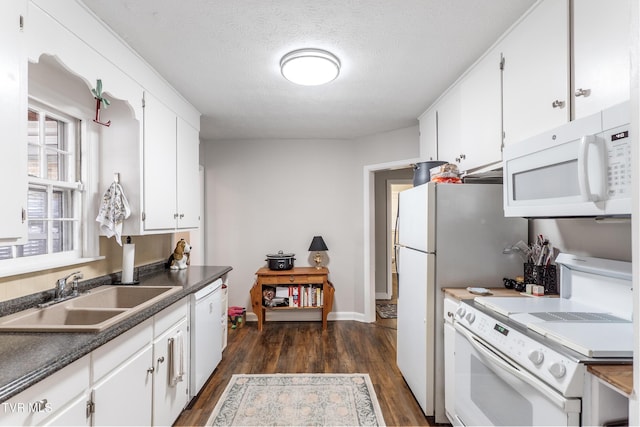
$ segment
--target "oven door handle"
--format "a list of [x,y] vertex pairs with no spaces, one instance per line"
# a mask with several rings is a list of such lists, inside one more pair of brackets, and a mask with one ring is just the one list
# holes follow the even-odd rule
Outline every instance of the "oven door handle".
[[487,362],[511,374],[532,387],[541,393],[559,408],[568,413],[576,408],[570,407],[572,400],[566,399],[555,390],[545,384],[532,375],[525,371],[518,369],[492,350],[492,346],[471,333],[465,328],[454,321],[454,327],[472,346],[483,358]]

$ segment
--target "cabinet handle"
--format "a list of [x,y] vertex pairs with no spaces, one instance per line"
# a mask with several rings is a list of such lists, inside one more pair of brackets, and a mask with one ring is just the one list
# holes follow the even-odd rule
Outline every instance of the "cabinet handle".
[[580,88],[576,90],[575,95],[576,97],[585,96],[583,97],[588,97],[590,94],[591,89],[584,89]]
[[183,219],[185,215],[184,214],[180,214],[179,217],[181,219]]
[[455,158],[455,160],[458,164],[459,163],[463,160],[466,159],[466,155],[464,154],[460,154],[459,156]]
[[164,356],[163,356],[159,358],[158,358],[157,362],[159,363],[157,364],[160,364],[164,362],[165,360]]
[[152,374],[154,373],[155,369],[154,367],[151,367],[147,369],[147,373]]
[[454,314],[452,312],[448,311],[447,313],[447,317],[453,318],[454,316]]
[[290,275],[289,281],[292,282],[294,282],[295,278],[294,275]]
[[552,103],[552,107],[555,108],[564,108],[566,102],[558,100],[554,100]]
[[174,213],[173,218],[176,219],[178,218],[178,213]]

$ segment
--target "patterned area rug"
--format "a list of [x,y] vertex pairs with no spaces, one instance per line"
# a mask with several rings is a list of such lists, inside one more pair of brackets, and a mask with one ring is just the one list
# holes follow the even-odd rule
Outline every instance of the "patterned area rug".
[[384,422],[374,389],[368,374],[297,374],[251,375],[233,375],[208,421],[206,426],[384,426]]
[[397,318],[397,304],[379,303],[376,306],[376,310],[379,316],[384,319],[392,319]]

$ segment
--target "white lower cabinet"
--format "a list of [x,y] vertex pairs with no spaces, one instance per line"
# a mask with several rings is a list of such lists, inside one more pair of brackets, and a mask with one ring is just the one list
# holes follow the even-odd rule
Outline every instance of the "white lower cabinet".
[[[117,338],[94,351],[93,370],[95,383],[92,390],[93,413],[93,426],[121,425],[171,425],[188,403],[189,367],[188,298],[184,298]],[[180,353],[184,362],[179,370],[184,372],[180,381],[173,381],[172,366],[179,367],[179,363],[174,364],[174,357],[180,357]],[[181,348],[177,342],[181,340]],[[170,351],[175,347],[175,352]]]
[[47,426],[58,426],[62,427],[75,426],[89,426],[91,418],[87,416],[87,406],[89,401],[88,396],[82,394],[81,396],[70,402],[65,408],[55,412],[55,414],[50,418],[45,421],[42,425]]
[[[0,405],[0,426],[25,426],[40,425],[65,426],[172,425],[189,401],[189,298],[184,298],[179,301],[57,372]],[[175,381],[172,367],[181,353],[183,362],[181,381]],[[183,344],[179,348],[178,340]]]
[[87,355],[69,365],[1,404],[0,409],[0,425],[5,426],[60,425],[89,425],[90,420],[86,415],[86,406],[89,394],[90,364],[90,356]]
[[93,426],[137,425],[142,426],[151,424],[151,398],[152,374],[149,370],[151,365],[152,349],[150,345],[146,345],[143,349],[137,352],[104,378],[94,385],[92,394],[93,406]]
[[92,425],[100,426],[107,425],[151,425],[152,358],[153,320],[149,319],[92,352],[93,359],[92,364],[93,377],[92,398],[93,405],[92,412]]
[[172,425],[189,401],[189,333],[186,301],[175,303],[172,315],[165,319],[165,323],[171,323],[178,314],[178,320],[168,329],[160,332],[157,327],[153,347],[154,372],[153,377],[153,387],[152,426]]

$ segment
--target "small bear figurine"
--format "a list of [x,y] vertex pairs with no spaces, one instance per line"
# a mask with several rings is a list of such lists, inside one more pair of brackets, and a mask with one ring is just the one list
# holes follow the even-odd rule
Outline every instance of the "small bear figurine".
[[175,249],[173,253],[169,258],[167,262],[167,266],[172,270],[181,270],[186,269],[190,262],[190,254],[192,246],[183,239],[181,239],[177,244]]

